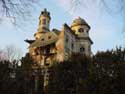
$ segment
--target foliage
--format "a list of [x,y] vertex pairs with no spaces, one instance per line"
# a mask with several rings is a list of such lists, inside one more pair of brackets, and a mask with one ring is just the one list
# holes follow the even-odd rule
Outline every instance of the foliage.
[[124,89],[125,83],[124,78],[125,80],[125,49],[120,48],[116,48],[116,50],[110,50],[112,51],[107,50],[106,52],[99,52],[94,56],[92,58],[88,58],[84,56],[84,58],[78,57],[76,56],[72,58],[72,60],[62,62],[61,64],[57,63],[53,65],[51,70],[52,70],[49,81],[49,94],[67,94],[71,93],[76,94],[83,94],[81,93],[90,94],[120,94],[122,93]]
[[49,87],[48,93],[51,94],[72,94],[70,93],[77,94],[81,94],[83,91],[85,94],[89,94],[87,83],[87,80],[86,80],[88,72],[88,66],[91,61],[92,60],[86,57],[82,58],[81,57],[77,57],[77,60],[76,58],[71,60],[72,61],[65,61],[59,64],[57,63],[53,65],[51,70],[50,79],[48,87]]
[[22,53],[21,49],[18,48],[12,45],[7,45],[4,49],[0,49],[0,59],[1,61],[6,60],[10,61],[11,62],[15,61],[13,60],[17,60],[21,59],[22,55]]
[[15,62],[15,61],[12,62],[8,61],[4,60],[6,61],[0,61],[0,94],[28,94],[28,90],[27,92],[29,86],[27,86],[27,84],[29,80],[25,79],[27,78],[29,74],[29,70],[31,66],[30,67],[31,60],[28,56],[28,54],[26,57],[22,58],[22,66],[18,66]]
[[93,58],[96,69],[97,83],[98,88],[97,89],[97,94],[121,94],[124,89],[123,89],[125,85],[125,81],[123,80],[125,76],[125,49],[120,48],[116,48],[116,50],[114,50],[103,52],[98,52]]
[[[115,48],[117,49],[104,52],[99,52],[95,55],[93,57],[79,56],[73,56],[70,60],[58,63],[56,61],[50,68],[50,72],[48,88],[48,94],[123,94],[125,85],[125,49],[119,48]],[[22,65],[20,68],[19,66],[11,68],[10,65],[13,62],[5,61],[0,61],[0,94],[12,94],[10,93],[17,94],[29,94],[33,93],[38,94],[43,94],[42,90],[43,88],[43,80],[39,80],[43,78],[38,79],[38,92],[34,92],[33,90],[35,86],[34,87],[35,80],[31,78],[33,77],[31,76],[33,69],[32,71],[32,66],[34,63],[29,54],[26,54],[26,56],[22,58],[21,63],[22,61]],[[14,71],[16,74],[15,78],[11,78],[10,73],[13,73]],[[15,65],[14,61],[13,64]],[[38,74],[37,77],[39,76]]]
[[15,70],[14,65],[12,69],[11,65],[12,63],[8,61],[1,61],[0,64],[0,94],[24,94],[22,90],[20,90],[24,88],[22,88],[23,86],[21,77],[19,77],[17,73],[18,73],[16,69]]

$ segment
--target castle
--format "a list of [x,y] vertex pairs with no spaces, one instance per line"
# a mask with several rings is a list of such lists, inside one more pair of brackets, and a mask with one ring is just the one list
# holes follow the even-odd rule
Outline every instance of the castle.
[[[34,88],[33,86],[32,89],[28,89],[31,90],[29,94],[33,94],[33,92],[36,92],[35,94],[39,94],[37,92],[43,90],[44,93],[42,94],[49,94],[47,93],[48,89],[48,86],[50,73],[49,67],[55,62],[61,62],[65,60],[67,60],[74,55],[82,56],[86,55],[87,56],[91,56],[92,52],[91,51],[91,46],[93,43],[89,36],[89,33],[90,27],[85,20],[79,17],[72,22],[71,26],[69,26],[66,24],[63,25],[61,30],[56,29],[50,30],[49,28],[51,17],[49,12],[45,9],[42,11],[39,17],[39,25],[37,31],[34,35],[35,39],[33,40],[25,40],[28,44],[29,42],[29,54],[35,63],[32,66],[32,70],[33,70],[31,74],[32,84],[34,84]],[[39,87],[41,87],[39,81],[42,81],[42,88]],[[40,70],[42,71],[39,71]]]
[[89,33],[90,27],[87,22],[83,19],[79,17],[74,20],[73,21],[71,25],[72,26],[70,26],[66,24],[63,25],[61,30],[56,29],[50,30],[49,27],[51,19],[50,12],[48,12],[45,8],[41,13],[39,17],[39,25],[36,33],[34,34],[35,40],[25,40],[28,44],[29,42],[29,53],[30,55],[33,59],[36,62],[40,65],[42,66],[46,65],[50,65],[55,61],[61,62],[68,59],[69,58],[74,54],[77,54],[91,56],[92,52],[91,51],[91,46],[93,43],[93,42],[89,36]]

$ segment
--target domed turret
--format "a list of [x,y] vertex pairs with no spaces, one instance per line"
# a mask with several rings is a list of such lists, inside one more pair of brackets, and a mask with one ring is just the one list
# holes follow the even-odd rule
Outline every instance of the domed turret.
[[86,55],[90,56],[91,52],[91,46],[93,43],[89,36],[89,33],[90,27],[86,21],[80,17],[77,18],[72,22],[71,27],[72,31],[75,33],[76,37],[76,39],[79,39],[75,42],[77,43],[77,48],[75,48],[79,50],[77,51],[83,54],[87,54]]
[[71,29],[72,29],[74,33],[80,37],[87,37],[88,35],[88,34],[90,27],[86,21],[80,17],[79,17],[75,19],[71,25]]

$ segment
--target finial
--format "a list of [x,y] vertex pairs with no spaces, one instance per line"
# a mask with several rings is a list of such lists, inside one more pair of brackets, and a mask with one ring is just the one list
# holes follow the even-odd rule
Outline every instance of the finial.
[[80,15],[79,17],[78,15],[78,19],[81,19]]
[[45,16],[50,18],[48,19],[51,19],[50,15],[50,11],[49,13],[45,7],[43,11],[42,10],[40,16]]
[[47,12],[47,10],[48,9],[44,8],[44,12]]

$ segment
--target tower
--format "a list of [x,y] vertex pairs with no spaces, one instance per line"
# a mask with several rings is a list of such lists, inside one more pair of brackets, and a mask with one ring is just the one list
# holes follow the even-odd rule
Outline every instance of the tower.
[[41,38],[43,32],[44,33],[51,31],[49,29],[49,28],[51,17],[50,16],[50,12],[48,12],[45,8],[42,12],[41,10],[41,13],[39,17],[39,25],[37,31],[34,35],[35,38],[37,39]]
[[73,32],[76,36],[76,46],[77,44],[76,48],[76,52],[80,52],[80,54],[85,54],[90,56],[91,52],[91,46],[93,43],[89,36],[89,33],[90,27],[86,21],[80,17],[78,17],[78,18],[74,20],[71,26],[71,28]]

